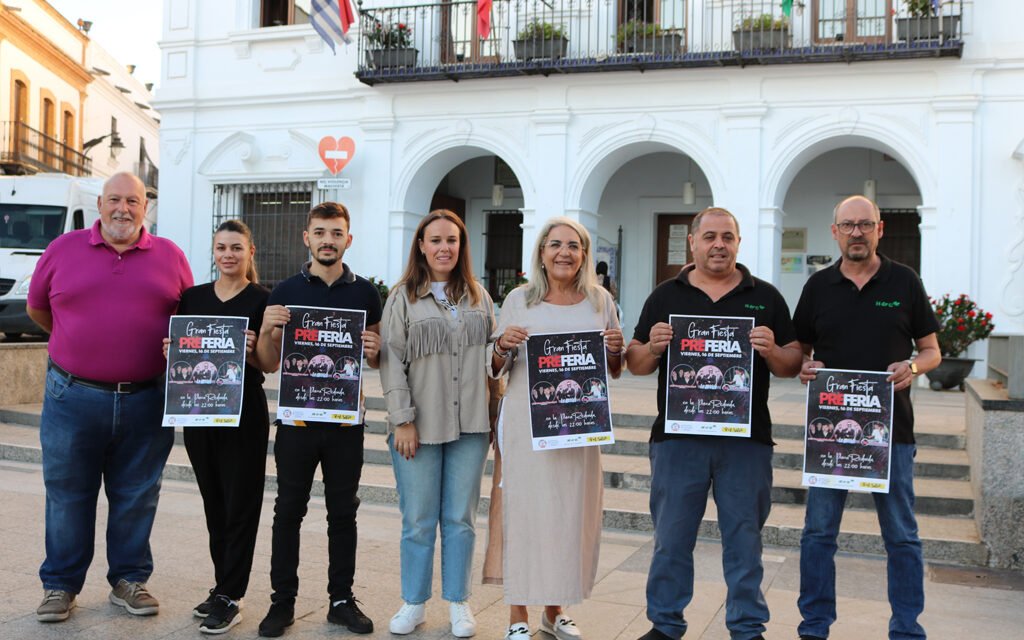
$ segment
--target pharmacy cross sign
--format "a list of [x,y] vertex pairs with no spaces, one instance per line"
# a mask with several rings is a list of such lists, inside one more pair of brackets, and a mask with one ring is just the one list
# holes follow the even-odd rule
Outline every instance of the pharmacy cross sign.
[[355,144],[352,138],[345,136],[346,137],[335,138],[331,136],[324,136],[319,143],[319,156],[332,175],[337,175],[351,160],[354,155],[355,149]]

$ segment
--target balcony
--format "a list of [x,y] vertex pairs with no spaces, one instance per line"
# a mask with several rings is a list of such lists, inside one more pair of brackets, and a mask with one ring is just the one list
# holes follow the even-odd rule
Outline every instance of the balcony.
[[40,172],[61,172],[74,176],[90,176],[92,172],[91,160],[75,149],[21,122],[6,121],[0,124],[0,165],[7,174],[28,174]]
[[134,173],[145,185],[147,197],[151,199],[156,198],[158,193],[159,169],[147,155],[139,162],[134,163]]
[[779,0],[493,0],[489,37],[480,37],[475,0],[446,0],[425,4],[364,8],[359,1],[358,79],[366,84],[520,76],[678,68],[862,61],[962,56],[964,0],[943,0],[935,16],[911,17],[902,0],[795,0],[791,16],[784,15]]

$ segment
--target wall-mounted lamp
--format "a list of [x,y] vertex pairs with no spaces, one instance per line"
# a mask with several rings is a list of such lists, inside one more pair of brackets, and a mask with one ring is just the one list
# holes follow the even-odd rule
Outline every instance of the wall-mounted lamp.
[[110,133],[90,140],[85,142],[82,147],[83,154],[87,154],[89,150],[104,140],[110,137],[110,149],[111,157],[115,159],[119,156],[122,151],[126,148],[116,131],[111,131]]
[[494,184],[492,188],[491,201],[492,206],[496,207],[500,207],[503,203],[504,195],[504,186],[500,184]]
[[688,205],[692,205],[696,203],[696,198],[695,183],[691,181],[687,181],[683,183],[683,193],[682,191],[683,204]]
[[863,193],[864,197],[865,197],[873,202],[876,200],[877,191],[876,186],[876,180],[872,179],[868,179],[864,181],[863,189]]

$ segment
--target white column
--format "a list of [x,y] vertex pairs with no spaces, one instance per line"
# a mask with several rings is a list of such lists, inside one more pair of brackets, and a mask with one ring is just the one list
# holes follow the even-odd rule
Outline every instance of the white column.
[[756,271],[759,277],[772,283],[777,287],[780,285],[780,268],[781,242],[783,226],[784,212],[780,207],[764,207],[760,209],[758,235],[758,261],[756,267]]
[[[388,168],[382,175],[392,176],[395,164],[392,154],[393,140],[396,123],[392,114],[390,99],[382,99],[367,107],[367,112],[377,115],[360,121],[359,126],[363,133],[362,140],[357,140],[356,155],[363,169],[360,178],[362,182],[358,187],[361,197],[361,210],[353,213],[352,231],[355,235],[352,250],[355,254],[353,260],[355,271],[363,275],[381,277],[389,287],[396,282],[401,275],[408,248],[405,235],[412,236],[412,230],[403,236],[401,229],[406,223],[406,212],[392,209],[394,182],[387,179],[377,179],[376,174],[364,169],[370,167]],[[411,225],[413,230],[418,220]]]
[[728,105],[722,109],[726,127],[724,148],[727,182],[725,191],[714,204],[726,208],[734,214],[739,222],[741,236],[749,239],[741,243],[739,261],[745,264],[758,276],[769,280],[773,277],[771,267],[766,270],[761,255],[767,254],[767,260],[772,260],[772,233],[762,234],[761,227],[762,222],[760,192],[761,164],[761,143],[763,119],[768,109],[762,102]]

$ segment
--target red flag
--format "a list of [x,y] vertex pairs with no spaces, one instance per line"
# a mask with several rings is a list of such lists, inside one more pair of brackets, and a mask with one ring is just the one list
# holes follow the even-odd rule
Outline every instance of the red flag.
[[339,0],[339,15],[343,33],[346,34],[350,28],[356,21],[356,17],[351,4],[351,0]]
[[486,40],[489,36],[491,28],[491,21],[490,17],[493,0],[478,0],[477,13],[477,28],[479,37]]

